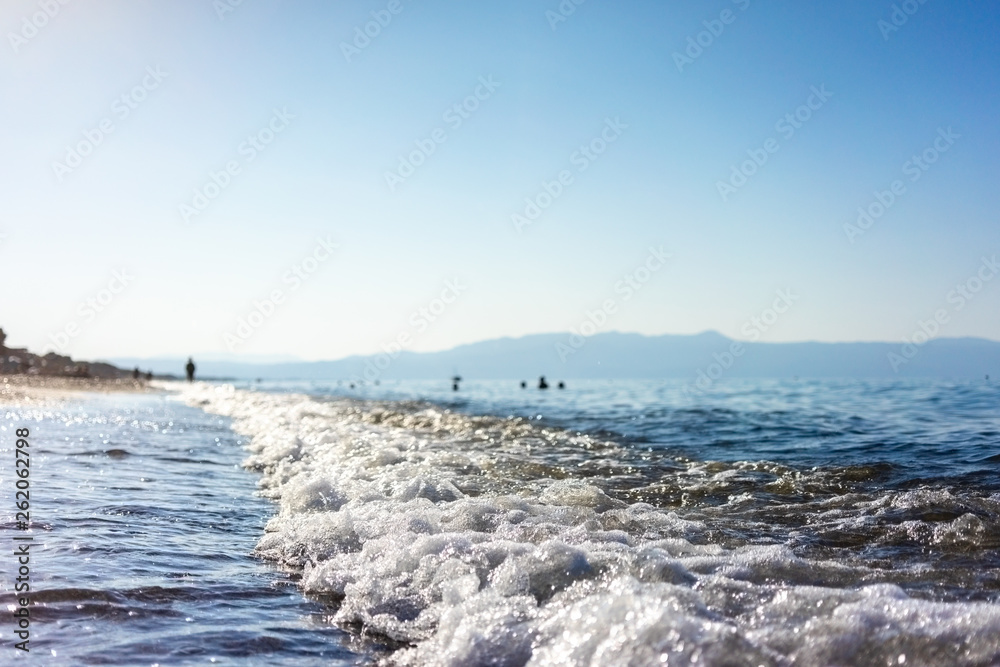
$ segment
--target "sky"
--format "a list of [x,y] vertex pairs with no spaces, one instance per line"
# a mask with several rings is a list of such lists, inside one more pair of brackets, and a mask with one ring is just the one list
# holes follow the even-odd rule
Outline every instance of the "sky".
[[0,78],[5,99],[0,109],[0,321],[10,345],[94,358],[213,354],[254,358],[336,359],[392,346],[424,352],[492,338],[550,332],[684,334],[713,330],[744,341],[903,341],[919,331],[1000,340],[1000,280],[997,275],[1000,153],[1000,11],[990,3],[946,1],[800,3],[735,0],[655,2],[382,0],[342,3],[301,0],[6,0],[0,7]]

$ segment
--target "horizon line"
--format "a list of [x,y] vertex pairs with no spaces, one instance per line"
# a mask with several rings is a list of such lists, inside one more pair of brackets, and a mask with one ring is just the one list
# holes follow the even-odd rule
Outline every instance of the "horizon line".
[[[103,355],[95,358],[97,362],[117,359],[144,360],[148,361],[186,359],[188,357],[200,357],[210,363],[235,363],[266,366],[286,364],[340,362],[355,358],[364,358],[379,355],[380,351],[365,353],[355,353],[340,357],[307,359],[279,353],[240,354],[218,351],[204,351],[195,353],[164,353],[151,356],[124,355],[118,356]],[[649,334],[612,330],[583,337],[588,339],[611,335],[637,336],[649,339],[669,337],[682,338],[694,338],[707,335],[715,335],[728,341],[751,345],[801,345],[806,344],[829,345],[893,345],[902,342],[887,340],[861,340],[827,341],[813,339],[797,341],[763,341],[732,338],[715,330],[707,330],[690,334],[667,333]],[[399,354],[406,353],[418,355],[444,353],[479,344],[501,341],[516,341],[534,337],[551,336],[568,336],[574,333],[570,331],[557,331],[526,334],[518,336],[504,336],[457,344],[451,347],[431,350],[401,350]],[[1000,344],[1000,339],[992,339],[979,336],[942,336],[932,338],[923,344],[939,341],[976,340]],[[279,357],[289,356],[289,360],[263,362],[251,360],[254,358]]]

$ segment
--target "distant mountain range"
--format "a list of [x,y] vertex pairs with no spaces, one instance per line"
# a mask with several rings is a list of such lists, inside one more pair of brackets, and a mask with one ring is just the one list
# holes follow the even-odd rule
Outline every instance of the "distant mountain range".
[[[447,351],[423,353],[404,351],[391,355],[354,356],[334,361],[263,363],[196,359],[199,377],[321,380],[350,379],[437,379],[457,374],[469,379],[516,379],[533,380],[542,374],[551,379],[608,378],[686,378],[704,383],[719,378],[767,377],[862,378],[925,377],[960,379],[982,379],[987,373],[1000,381],[1000,342],[974,338],[934,339],[920,346],[906,346],[901,343],[784,343],[736,342],[717,333],[650,336],[614,332],[597,334],[585,339],[564,334],[541,334],[515,338],[503,338],[459,346]],[[117,358],[110,361],[123,369],[136,366],[156,373],[182,375],[186,358]]]

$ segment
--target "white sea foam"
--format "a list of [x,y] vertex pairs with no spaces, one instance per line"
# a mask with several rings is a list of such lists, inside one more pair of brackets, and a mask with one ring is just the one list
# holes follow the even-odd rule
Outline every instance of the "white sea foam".
[[[721,546],[711,540],[712,526],[703,516],[618,501],[587,480],[602,471],[615,474],[617,446],[578,435],[539,428],[520,420],[466,417],[426,406],[400,406],[260,393],[198,385],[185,390],[185,399],[211,412],[232,417],[234,430],[249,437],[247,466],[261,473],[260,490],[281,506],[258,545],[259,555],[302,570],[304,591],[339,598],[335,621],[404,643],[388,660],[401,665],[863,665],[997,664],[1000,660],[1000,606],[985,603],[929,601],[913,598],[893,584],[864,585],[867,574],[849,563],[800,559],[786,544]],[[973,539],[985,529],[975,514],[958,510],[954,520],[939,523],[920,538],[932,543]],[[916,491],[884,496],[842,521],[878,521],[884,513],[921,505]],[[749,464],[703,474],[705,485],[755,468]],[[831,505],[824,516],[835,523],[841,506]],[[903,520],[893,528],[908,534],[918,530]],[[735,494],[729,501],[735,508],[749,499]]]

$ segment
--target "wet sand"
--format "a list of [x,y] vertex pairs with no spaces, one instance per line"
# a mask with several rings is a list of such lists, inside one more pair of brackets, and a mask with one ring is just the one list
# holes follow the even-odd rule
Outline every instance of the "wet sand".
[[156,381],[151,383],[142,380],[87,378],[31,375],[9,375],[0,377],[0,403],[32,404],[64,399],[81,392],[113,393],[117,392],[138,393],[158,393],[163,390],[155,385]]

